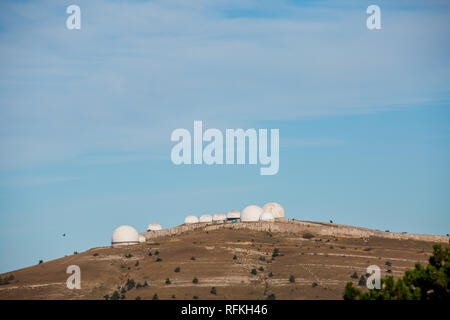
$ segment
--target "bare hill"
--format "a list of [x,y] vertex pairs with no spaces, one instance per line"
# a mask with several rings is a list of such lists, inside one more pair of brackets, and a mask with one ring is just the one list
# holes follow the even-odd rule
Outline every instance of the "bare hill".
[[[147,243],[119,248],[106,247],[94,248],[84,252],[1,275],[2,279],[14,275],[10,283],[0,286],[0,299],[104,299],[105,294],[111,296],[116,289],[126,299],[152,299],[156,294],[161,299],[259,299],[265,299],[272,293],[278,299],[341,299],[346,281],[352,281],[356,284],[369,265],[377,265],[381,268],[383,277],[388,273],[398,277],[417,262],[426,264],[434,243],[448,243],[450,237],[401,234],[333,224],[296,221],[282,221],[270,223],[243,223],[216,225],[185,225],[165,230],[146,233]],[[78,265],[81,270],[81,290],[69,290],[66,286],[67,275],[66,270],[69,265]],[[350,278],[356,272],[358,278]]]

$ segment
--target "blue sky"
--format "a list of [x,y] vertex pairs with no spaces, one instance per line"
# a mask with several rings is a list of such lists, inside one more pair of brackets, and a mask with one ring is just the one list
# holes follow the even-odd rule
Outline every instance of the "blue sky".
[[[110,243],[111,232],[120,224],[130,224],[142,232],[149,223],[156,221],[167,227],[180,224],[186,215],[221,212],[270,201],[283,203],[289,218],[318,221],[329,221],[391,231],[437,234],[450,233],[450,73],[449,38],[450,5],[445,1],[379,1],[383,29],[370,32],[366,27],[366,9],[373,1],[280,1],[1,1],[0,11],[0,273]],[[280,170],[276,176],[260,176],[258,166],[175,166],[170,159],[170,133],[177,128],[193,129],[193,120],[202,120],[206,128],[280,128]],[[68,31],[65,25],[67,5],[80,5],[82,18],[81,30]]]

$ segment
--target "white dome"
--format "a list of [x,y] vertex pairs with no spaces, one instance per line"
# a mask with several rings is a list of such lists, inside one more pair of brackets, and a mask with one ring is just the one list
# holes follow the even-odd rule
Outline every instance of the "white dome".
[[199,221],[203,223],[208,222],[212,222],[212,216],[208,214],[205,214],[201,216],[199,220]]
[[227,217],[229,219],[239,219],[241,217],[241,213],[239,211],[235,210],[232,210],[228,212]]
[[139,242],[141,243],[146,242],[146,238],[142,235],[139,235]]
[[260,216],[263,211],[264,210],[260,207],[256,205],[249,205],[242,211],[241,216],[241,221],[259,221]]
[[284,208],[279,204],[275,202],[270,202],[266,204],[265,204],[263,208],[264,211],[267,211],[272,213],[274,218],[277,219],[282,218],[286,218],[286,216]]
[[132,227],[127,225],[123,225],[115,229],[112,236],[112,240],[111,242],[113,246],[124,245],[136,244],[139,243],[139,235],[135,228]]
[[192,216],[187,216],[184,221],[185,224],[189,224],[198,223],[199,221],[199,219],[195,216],[194,216],[190,215]]
[[274,221],[274,217],[272,213],[268,211],[264,211],[261,215],[259,219],[261,221]]
[[216,213],[213,217],[213,221],[223,221],[227,220],[227,216],[223,213]]
[[162,228],[160,224],[156,223],[152,223],[148,225],[147,231],[155,231],[162,230]]

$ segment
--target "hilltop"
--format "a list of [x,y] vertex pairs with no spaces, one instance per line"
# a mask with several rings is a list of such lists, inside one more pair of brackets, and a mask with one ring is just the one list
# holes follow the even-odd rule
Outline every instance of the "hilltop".
[[[434,243],[448,243],[449,237],[386,232],[337,224],[301,221],[277,221],[228,224],[207,224],[183,225],[165,230],[142,233],[148,239],[145,243],[117,248],[100,247],[26,268],[2,274],[1,278],[13,278],[9,283],[0,286],[0,299],[104,299],[105,295],[111,296],[115,290],[126,299],[151,299],[157,295],[159,299],[262,299],[270,297],[278,299],[341,299],[347,281],[353,281],[356,286],[369,265],[379,265],[383,277],[387,274],[400,276],[417,262],[426,264]],[[66,272],[68,265],[78,265],[81,270],[81,290],[70,290],[66,288],[66,281],[69,276]]]

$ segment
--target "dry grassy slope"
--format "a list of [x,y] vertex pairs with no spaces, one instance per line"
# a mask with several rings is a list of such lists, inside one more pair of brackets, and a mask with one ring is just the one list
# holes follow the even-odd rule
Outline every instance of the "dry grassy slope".
[[[12,284],[0,286],[0,299],[102,299],[105,294],[111,295],[119,286],[123,286],[128,278],[140,283],[148,282],[148,287],[130,290],[126,294],[126,299],[135,299],[138,295],[143,299],[151,299],[156,292],[161,299],[190,299],[197,295],[201,299],[265,299],[269,293],[274,293],[277,299],[341,299],[345,282],[354,280],[349,277],[356,271],[359,275],[364,274],[367,266],[374,264],[382,268],[382,276],[386,275],[387,269],[391,269],[394,276],[398,276],[417,262],[425,264],[432,250],[433,242],[372,237],[368,238],[349,238],[318,235],[311,239],[305,239],[302,234],[248,230],[237,228],[221,228],[214,230],[200,228],[175,235],[160,237],[139,245],[120,248],[102,247],[9,273],[16,277]],[[66,268],[73,263],[81,268],[82,290],[70,290],[66,288]],[[272,259],[273,248],[279,248],[280,256]],[[252,275],[250,270],[261,267],[265,270]],[[217,289],[216,296],[209,292],[214,285]],[[295,277],[295,283],[289,283],[290,274]],[[198,284],[191,282],[195,276],[199,279]],[[171,284],[165,284],[165,278],[170,278]],[[386,261],[392,262],[391,268],[385,265]],[[179,265],[181,272],[173,272]],[[162,262],[156,262],[157,257],[161,258]],[[126,254],[131,254],[132,258],[126,258]],[[155,256],[156,249],[160,255]]]

